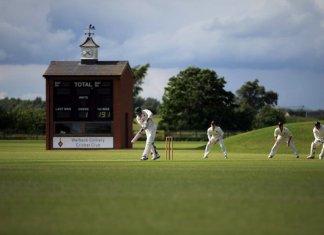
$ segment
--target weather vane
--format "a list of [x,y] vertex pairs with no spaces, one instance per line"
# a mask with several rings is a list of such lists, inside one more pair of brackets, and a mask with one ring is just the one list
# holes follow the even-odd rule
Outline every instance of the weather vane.
[[92,37],[90,36],[95,34],[94,33],[90,31],[94,31],[95,30],[95,26],[94,26],[91,24],[90,23],[88,30],[88,32],[84,34],[87,35],[89,36],[87,37]]

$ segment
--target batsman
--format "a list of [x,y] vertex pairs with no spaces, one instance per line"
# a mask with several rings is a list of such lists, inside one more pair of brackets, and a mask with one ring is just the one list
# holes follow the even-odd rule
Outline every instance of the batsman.
[[146,143],[144,151],[142,155],[141,160],[148,160],[148,156],[152,151],[153,158],[152,156],[152,160],[156,160],[156,159],[160,158],[160,156],[157,151],[155,144],[154,146],[154,141],[156,133],[157,128],[152,118],[153,115],[151,111],[147,109],[143,109],[143,110],[139,107],[138,106],[135,110],[136,115],[136,119],[141,128],[140,132],[144,132],[145,130],[146,138]]

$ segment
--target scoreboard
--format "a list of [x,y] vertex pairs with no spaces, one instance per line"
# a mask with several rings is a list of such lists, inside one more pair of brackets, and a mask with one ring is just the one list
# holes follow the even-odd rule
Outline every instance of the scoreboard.
[[74,122],[83,121],[81,122],[112,121],[113,119],[113,82],[105,80],[92,81],[69,81],[64,80],[60,81],[54,81],[53,103],[54,105],[54,121],[57,122],[67,121]]
[[43,76],[46,80],[46,146],[46,150],[57,149],[111,149],[132,148],[131,140],[133,133],[133,82],[133,71],[127,61],[100,61],[96,59],[81,59],[81,61],[51,61]]

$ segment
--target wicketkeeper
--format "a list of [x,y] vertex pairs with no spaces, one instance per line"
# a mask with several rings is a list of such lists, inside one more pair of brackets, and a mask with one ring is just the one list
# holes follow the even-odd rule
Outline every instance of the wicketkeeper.
[[159,158],[160,158],[160,156],[157,151],[155,144],[154,146],[154,141],[156,133],[157,128],[152,118],[153,115],[151,111],[147,109],[142,110],[139,106],[135,110],[136,116],[137,114],[136,119],[139,125],[141,125],[141,131],[145,131],[147,139],[146,138],[146,143],[144,151],[142,155],[141,160],[147,160],[149,155],[151,151],[153,156],[151,160],[155,160]]
[[288,128],[284,127],[282,122],[279,122],[277,127],[274,132],[275,143],[272,148],[270,154],[269,152],[268,158],[273,158],[277,152],[280,146],[281,142],[285,139],[288,147],[290,147],[295,154],[297,159],[298,157],[299,159],[299,154],[294,145],[293,146],[292,138],[293,136],[291,132]]
[[220,127],[215,125],[217,124],[213,121],[212,120],[210,128],[208,128],[207,132],[208,142],[206,146],[205,151],[203,158],[208,158],[208,156],[211,150],[213,144],[218,143],[224,155],[224,158],[227,159],[227,155],[226,148],[223,142],[223,137],[224,133]]
[[311,144],[310,155],[306,158],[309,159],[314,159],[316,147],[320,146],[322,143],[322,149],[319,155],[319,159],[321,160],[323,159],[324,151],[324,126],[319,123],[321,122],[317,121],[313,129],[313,134],[315,139],[314,140]]

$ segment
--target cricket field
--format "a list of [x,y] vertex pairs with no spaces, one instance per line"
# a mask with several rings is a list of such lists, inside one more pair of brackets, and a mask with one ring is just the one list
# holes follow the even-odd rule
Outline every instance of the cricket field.
[[307,234],[318,235],[324,234],[324,160],[307,160],[305,153],[298,159],[285,147],[272,159],[266,158],[272,144],[272,138],[268,147],[263,153],[254,150],[250,153],[229,151],[227,160],[223,159],[219,146],[215,145],[209,158],[202,159],[205,142],[174,142],[174,161],[164,160],[164,142],[156,142],[162,158],[155,160],[140,161],[144,141],[136,143],[133,150],[66,150],[46,151],[44,141],[28,141],[0,140],[0,234],[5,235],[17,234],[32,235],[39,234],[54,235],[92,235],[107,234],[118,235],[133,234],[144,235],[148,234],[161,235],[169,234],[184,235],[246,234],[303,235]]

